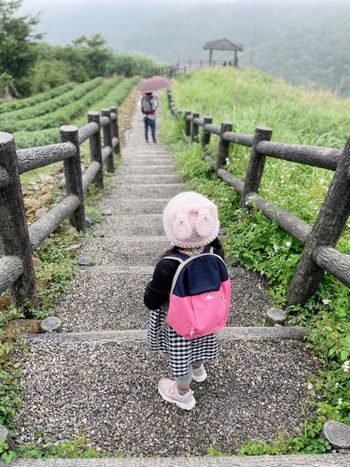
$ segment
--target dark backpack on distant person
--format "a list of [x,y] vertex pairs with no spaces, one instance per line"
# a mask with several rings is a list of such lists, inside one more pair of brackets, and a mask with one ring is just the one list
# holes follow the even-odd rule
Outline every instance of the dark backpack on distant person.
[[141,104],[141,108],[142,112],[146,114],[155,112],[158,106],[157,98],[154,96],[152,96],[149,100],[144,97],[142,97]]

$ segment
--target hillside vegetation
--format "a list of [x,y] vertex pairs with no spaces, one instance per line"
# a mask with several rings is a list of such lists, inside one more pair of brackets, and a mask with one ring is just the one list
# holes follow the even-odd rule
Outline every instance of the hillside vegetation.
[[[216,125],[225,120],[234,121],[234,131],[251,134],[260,122],[273,128],[272,140],[284,142],[337,147],[342,149],[349,134],[350,102],[339,98],[329,93],[316,92],[294,87],[255,70],[220,69],[201,71],[179,77],[174,87],[176,107],[200,112],[201,116],[212,115]],[[247,212],[239,208],[240,198],[234,190],[216,177],[202,157],[200,144],[189,146],[184,137],[182,120],[175,120],[166,112],[163,118],[163,137],[171,146],[178,162],[179,171],[194,189],[207,195],[217,203],[220,209],[221,224],[227,231],[225,246],[231,266],[239,265],[264,275],[271,286],[271,294],[277,305],[285,306],[286,292],[302,253],[302,245],[257,211]],[[350,423],[350,404],[347,399],[350,389],[350,381],[348,376],[350,361],[350,324],[349,289],[327,273],[321,285],[305,307],[291,307],[286,310],[294,314],[292,322],[309,326],[310,330],[309,345],[324,363],[326,369],[309,389],[318,392],[319,398],[315,417],[306,424],[304,431],[296,438],[280,441],[274,446],[251,446],[241,453],[322,452],[330,448],[320,434],[325,419],[338,419]],[[268,158],[265,167],[260,194],[311,224],[314,222],[332,178],[332,172],[299,164]],[[240,178],[245,179],[250,149],[231,144],[227,170]],[[337,247],[345,253],[350,253],[350,221]],[[218,139],[213,135],[209,150],[215,156]]]
[[[225,37],[230,40],[243,43],[246,50],[240,55],[241,64],[245,66],[249,65],[299,84],[304,84],[311,81],[324,88],[335,90],[344,95],[350,95],[349,52],[350,31],[348,24],[350,5],[347,0],[286,0],[282,1],[270,0],[238,0],[234,2],[207,0],[194,5],[189,3],[185,5],[174,4],[160,10],[159,4],[138,4],[137,9],[130,7],[128,11],[121,11],[125,16],[125,23],[130,27],[119,31],[111,28],[106,20],[104,33],[110,44],[119,50],[130,51],[139,50],[171,64],[182,58],[208,58],[208,51],[202,50],[205,42]],[[232,54],[214,52],[214,58],[232,59]],[[60,27],[52,21],[50,25],[56,35],[60,33]],[[96,11],[96,16],[102,18],[103,12]],[[109,11],[112,15],[112,4]]]

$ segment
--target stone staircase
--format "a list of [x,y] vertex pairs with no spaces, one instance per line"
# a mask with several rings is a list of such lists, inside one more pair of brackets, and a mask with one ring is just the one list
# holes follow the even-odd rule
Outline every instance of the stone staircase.
[[276,328],[258,328],[271,304],[266,287],[261,278],[240,268],[231,269],[233,301],[229,327],[221,334],[221,357],[209,365],[207,382],[193,385],[198,405],[189,413],[161,400],[157,392],[157,382],[161,377],[170,375],[166,357],[149,352],[146,342],[148,312],[143,303],[143,290],[152,273],[156,261],[169,246],[162,229],[161,214],[167,200],[187,188],[176,174],[174,163],[163,144],[148,145],[143,141],[143,122],[136,116],[123,151],[123,160],[113,181],[113,190],[101,203],[102,210],[112,211],[94,237],[85,240],[80,254],[94,258],[94,265],[80,268],[69,293],[58,300],[55,314],[63,320],[63,333],[27,336],[28,351],[17,357],[25,370],[23,378],[24,403],[15,420],[19,443],[39,441],[45,445],[83,437],[95,448],[110,452],[113,457],[106,459],[89,459],[17,460],[15,466],[107,466],[180,466],[185,465],[276,466],[293,465],[310,466],[347,465],[348,456],[292,456],[244,458],[206,457],[207,451],[211,447],[228,452],[251,440],[270,441],[281,432],[294,434],[309,412],[307,384],[309,375],[317,370],[317,363],[301,341],[304,334],[300,329]]

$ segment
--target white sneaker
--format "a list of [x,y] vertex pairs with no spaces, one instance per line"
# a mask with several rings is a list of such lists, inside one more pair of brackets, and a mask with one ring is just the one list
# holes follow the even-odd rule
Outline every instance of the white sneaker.
[[199,368],[195,369],[192,366],[192,378],[194,381],[199,383],[205,381],[207,377],[207,374],[204,365],[202,364]]
[[175,404],[179,407],[186,410],[192,410],[196,403],[192,390],[183,395],[180,395],[177,388],[176,382],[170,379],[166,378],[162,378],[159,382],[158,386],[158,390],[162,398],[167,401]]

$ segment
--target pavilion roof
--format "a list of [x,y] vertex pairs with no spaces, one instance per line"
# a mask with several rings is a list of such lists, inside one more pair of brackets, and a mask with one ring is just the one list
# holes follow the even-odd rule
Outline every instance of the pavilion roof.
[[210,41],[206,43],[203,47],[203,49],[207,50],[211,49],[212,50],[221,50],[223,51],[228,50],[239,51],[243,51],[243,44],[238,43],[234,43],[226,39],[220,39],[218,40]]

